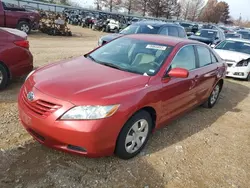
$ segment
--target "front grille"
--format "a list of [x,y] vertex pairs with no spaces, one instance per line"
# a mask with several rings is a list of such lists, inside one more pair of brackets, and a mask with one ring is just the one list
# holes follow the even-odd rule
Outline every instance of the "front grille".
[[27,98],[27,93],[24,88],[24,90],[22,96],[22,101],[24,105],[36,114],[41,117],[45,118],[52,113],[61,107],[62,106],[43,100],[39,99],[31,102]]

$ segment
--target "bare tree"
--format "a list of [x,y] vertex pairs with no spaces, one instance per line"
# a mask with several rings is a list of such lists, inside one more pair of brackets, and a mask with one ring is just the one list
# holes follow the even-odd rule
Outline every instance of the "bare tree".
[[199,16],[202,10],[202,9],[205,5],[205,0],[182,0],[184,1],[180,1],[181,5],[182,13],[183,18],[186,20],[188,19],[193,21],[197,19]]
[[171,18],[175,13],[175,9],[177,4],[177,0],[148,0],[148,10],[151,15],[157,17],[162,17]]
[[181,1],[180,2],[181,7],[182,17],[185,19],[183,20],[187,20],[187,19],[190,14],[190,12],[191,0],[183,0]]
[[101,8],[103,3],[105,2],[102,0],[95,0],[94,3],[96,5],[96,9],[99,10],[103,9]]
[[218,2],[216,1],[218,0],[208,0],[208,1],[205,7],[204,8],[203,12],[202,12],[200,20],[204,22],[211,22],[215,23],[217,18],[215,17],[217,17],[215,9]]
[[132,13],[130,12],[133,11],[137,10],[140,8],[138,7],[140,2],[138,1],[140,0],[124,0],[123,5],[123,7],[127,9],[128,10],[128,14]]
[[205,4],[205,1],[203,0],[192,0],[191,9],[190,14],[191,12],[190,18],[188,18],[192,21],[196,20],[200,14],[201,11]]
[[112,12],[114,7],[116,7],[122,3],[121,0],[102,0],[104,6],[108,7],[110,12]]

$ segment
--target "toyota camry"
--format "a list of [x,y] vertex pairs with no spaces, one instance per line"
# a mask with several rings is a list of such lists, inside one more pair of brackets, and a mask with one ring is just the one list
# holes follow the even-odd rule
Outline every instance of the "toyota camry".
[[137,34],[139,35],[126,35],[102,46],[81,57],[52,64],[37,69],[29,74],[26,81],[22,87],[18,98],[19,116],[24,127],[36,140],[43,144],[56,149],[92,157],[100,157],[114,154],[123,159],[128,159],[134,157],[143,149],[154,130],[166,125],[175,118],[197,106],[201,105],[211,108],[215,105],[222,88],[227,66],[211,48],[202,43],[185,39],[162,36]]

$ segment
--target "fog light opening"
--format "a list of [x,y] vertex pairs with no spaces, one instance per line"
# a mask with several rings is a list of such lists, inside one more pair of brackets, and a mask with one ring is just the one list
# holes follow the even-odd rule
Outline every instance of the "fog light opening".
[[78,146],[71,145],[67,145],[67,147],[68,149],[80,152],[85,152],[86,153],[87,152],[86,149],[83,148]]

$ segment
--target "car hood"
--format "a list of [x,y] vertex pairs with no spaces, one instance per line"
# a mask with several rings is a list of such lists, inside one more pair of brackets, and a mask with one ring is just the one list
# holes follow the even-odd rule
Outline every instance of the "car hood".
[[217,53],[223,60],[228,61],[226,60],[238,62],[242,60],[250,58],[250,55],[248,54],[237,52],[225,50],[218,49],[214,49]]
[[208,44],[212,43],[214,40],[210,38],[208,38],[192,35],[194,36],[190,36],[189,39],[198,41]]
[[125,34],[115,33],[117,34],[112,34],[104,36],[100,39],[103,41],[108,42],[119,37],[123,36]]
[[110,100],[114,99],[118,96],[140,89],[145,88],[145,85],[149,82],[150,77],[123,71],[108,67],[94,62],[90,60],[83,57],[79,57],[71,60],[46,66],[37,70],[28,80],[33,86],[42,92],[50,96],[70,102],[74,104],[104,104]]

